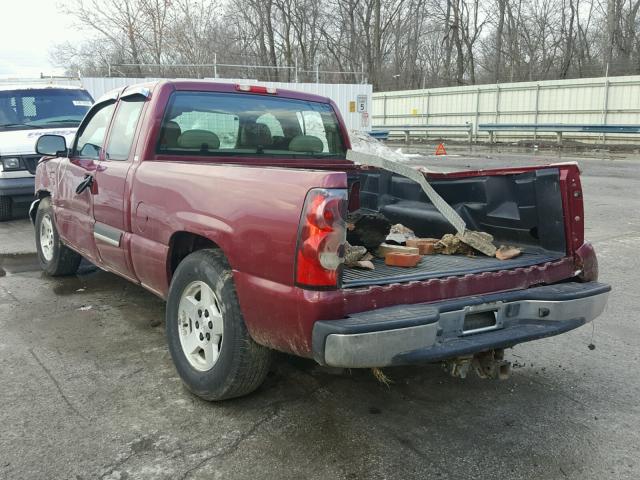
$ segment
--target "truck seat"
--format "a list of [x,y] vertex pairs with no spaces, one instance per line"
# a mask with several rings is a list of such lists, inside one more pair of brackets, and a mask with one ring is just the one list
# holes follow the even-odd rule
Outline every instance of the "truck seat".
[[265,147],[273,145],[273,140],[270,129],[267,125],[260,123],[250,123],[245,125],[242,131],[241,145],[244,147]]
[[289,151],[300,152],[308,152],[319,153],[324,150],[324,146],[322,140],[315,136],[307,135],[298,135],[291,139],[289,146]]
[[192,149],[197,149],[202,151],[215,150],[219,148],[220,144],[219,137],[213,132],[205,130],[187,130],[178,137],[177,142],[179,148]]

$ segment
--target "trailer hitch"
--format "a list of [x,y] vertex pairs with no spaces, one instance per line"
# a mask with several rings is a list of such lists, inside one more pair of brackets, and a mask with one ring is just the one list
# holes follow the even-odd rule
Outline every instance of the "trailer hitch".
[[458,357],[443,363],[444,369],[452,376],[458,378],[465,378],[472,368],[480,379],[498,379],[503,380],[509,377],[511,370],[511,363],[504,359],[504,349],[497,349],[484,352],[471,356]]

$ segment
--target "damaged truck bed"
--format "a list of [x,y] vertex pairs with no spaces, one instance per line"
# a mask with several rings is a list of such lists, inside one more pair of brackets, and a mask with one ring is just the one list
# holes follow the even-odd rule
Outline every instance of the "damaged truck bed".
[[[372,285],[378,285],[495,271],[546,263],[564,257],[567,247],[559,173],[558,168],[542,168],[528,171],[516,171],[487,175],[427,175],[430,184],[443,200],[453,207],[469,229],[489,233],[497,245],[506,244],[518,247],[522,255],[504,262],[479,252],[475,255],[424,255],[417,267],[410,269],[388,266],[379,257],[373,260],[374,270],[345,267],[342,279],[344,288]],[[350,203],[359,210],[383,216],[392,224],[401,224],[414,232],[417,237],[440,237],[453,231],[453,227],[428,198],[418,184],[402,176],[382,170],[371,172],[364,170],[351,176],[350,191],[358,197]]]

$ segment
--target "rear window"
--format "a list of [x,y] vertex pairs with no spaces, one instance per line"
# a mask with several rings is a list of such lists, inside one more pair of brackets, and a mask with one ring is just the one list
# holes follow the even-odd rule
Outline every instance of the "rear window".
[[227,155],[311,157],[333,157],[344,158],[345,152],[336,115],[330,105],[322,103],[249,94],[194,92],[175,92],[172,96],[164,118],[158,145],[158,153],[211,156]]
[[86,91],[79,89],[65,89],[43,88],[41,89],[7,90],[0,91],[0,130],[5,130],[17,128],[24,129],[36,128],[77,127],[94,101]]

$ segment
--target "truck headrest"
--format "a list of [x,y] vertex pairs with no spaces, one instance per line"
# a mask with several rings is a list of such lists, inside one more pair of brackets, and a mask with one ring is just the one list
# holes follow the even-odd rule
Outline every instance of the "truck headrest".
[[178,123],[174,121],[168,121],[164,126],[162,133],[161,140],[160,144],[166,148],[176,148],[178,145],[178,139],[182,133],[180,127]]
[[177,143],[180,148],[204,150],[205,151],[218,149],[220,145],[219,137],[215,133],[205,130],[187,130],[178,137]]
[[319,153],[323,151],[324,147],[322,140],[315,136],[307,135],[298,135],[291,139],[289,146],[289,151],[302,152],[306,152]]
[[242,145],[246,147],[256,147],[260,146],[265,147],[273,145],[273,140],[270,129],[267,125],[260,123],[249,123],[244,126],[244,132]]

